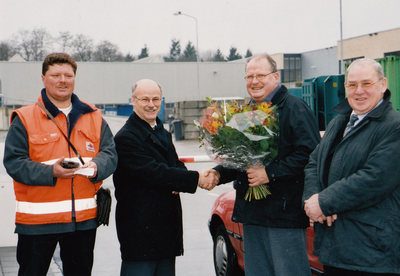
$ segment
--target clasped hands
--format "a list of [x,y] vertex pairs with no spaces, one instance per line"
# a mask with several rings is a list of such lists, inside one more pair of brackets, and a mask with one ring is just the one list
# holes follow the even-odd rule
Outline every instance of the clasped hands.
[[331,216],[325,216],[322,211],[319,204],[319,195],[317,194],[312,195],[309,199],[304,201],[305,203],[304,209],[306,213],[306,214],[312,221],[321,223],[322,224],[326,221],[328,226],[332,226],[333,222],[337,219],[337,215],[335,214]]
[[[204,189],[211,190],[218,184],[220,179],[220,175],[219,172],[213,169],[204,169],[206,170],[202,170],[199,174],[199,187],[200,187]],[[267,183],[269,182],[269,180],[265,170],[263,166],[262,168],[251,168],[246,171],[248,178],[249,182],[249,186],[255,186]]]
[[220,175],[219,172],[213,169],[205,169],[200,172],[199,173],[199,182],[198,186],[202,188],[210,191],[211,190],[218,184],[220,179]]

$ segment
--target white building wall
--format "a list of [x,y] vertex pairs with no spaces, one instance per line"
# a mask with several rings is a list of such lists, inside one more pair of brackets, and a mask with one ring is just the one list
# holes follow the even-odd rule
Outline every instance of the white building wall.
[[[183,101],[198,100],[197,79],[197,62],[175,63],[156,63],[148,64],[126,63],[78,62],[78,67],[76,79],[75,93],[83,100],[96,104],[121,104],[128,103],[130,96],[132,85],[137,81],[144,78],[149,78],[158,82],[161,86],[167,103]],[[41,62],[0,62],[0,77],[2,88],[1,90],[5,98],[5,104],[25,104],[36,101],[40,91],[43,87],[41,80]],[[245,80],[245,63],[213,62],[201,62],[199,66],[200,78],[200,99],[204,100],[206,96],[221,97],[229,97],[236,96],[243,97],[247,96]]]
[[329,75],[339,75],[339,63],[337,59],[337,47],[331,47],[323,49],[302,53],[302,80],[308,79],[320,76]]

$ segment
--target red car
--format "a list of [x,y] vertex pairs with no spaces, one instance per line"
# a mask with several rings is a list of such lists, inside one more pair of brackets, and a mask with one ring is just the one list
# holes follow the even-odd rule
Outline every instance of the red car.
[[[234,190],[221,194],[214,203],[209,224],[209,229],[213,239],[214,247],[213,251],[214,259],[214,264],[216,275],[221,276],[235,276],[244,275],[243,237],[242,224],[233,222],[231,219],[236,195],[236,191]],[[318,263],[318,257],[312,254],[313,248],[314,231],[311,222],[311,227],[307,228],[307,249],[310,266],[313,275],[324,275],[322,265]]]

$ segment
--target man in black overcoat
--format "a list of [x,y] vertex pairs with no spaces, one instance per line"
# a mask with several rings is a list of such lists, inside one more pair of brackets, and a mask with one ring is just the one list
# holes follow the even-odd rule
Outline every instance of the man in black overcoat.
[[175,275],[175,257],[183,254],[183,239],[182,212],[179,192],[195,193],[198,186],[209,190],[219,181],[214,174],[205,175],[196,171],[189,171],[178,158],[170,133],[164,129],[162,122],[157,117],[161,106],[162,94],[160,85],[150,79],[144,79],[136,83],[133,88],[132,101],[134,111],[120,131],[115,135],[115,140],[118,157],[118,165],[113,177],[117,202],[116,213],[116,224],[122,259],[121,276],[135,275],[148,276],[162,275],[166,276]]

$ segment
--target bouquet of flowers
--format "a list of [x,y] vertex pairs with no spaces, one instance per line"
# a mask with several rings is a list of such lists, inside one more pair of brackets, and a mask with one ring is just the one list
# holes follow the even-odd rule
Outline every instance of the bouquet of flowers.
[[[194,122],[200,130],[200,139],[201,146],[205,146],[207,153],[219,164],[225,167],[245,171],[251,167],[256,168],[263,167],[276,157],[277,153],[277,140],[279,136],[279,131],[278,120],[274,113],[276,106],[272,106],[271,103],[263,103],[259,105],[254,104],[250,105],[248,104],[240,105],[235,101],[220,104],[213,102],[211,98],[207,97],[207,99],[210,104],[205,110],[203,119]],[[249,187],[245,197],[246,200],[251,201],[251,199],[262,199],[271,194],[266,185],[260,185],[255,187]]]

